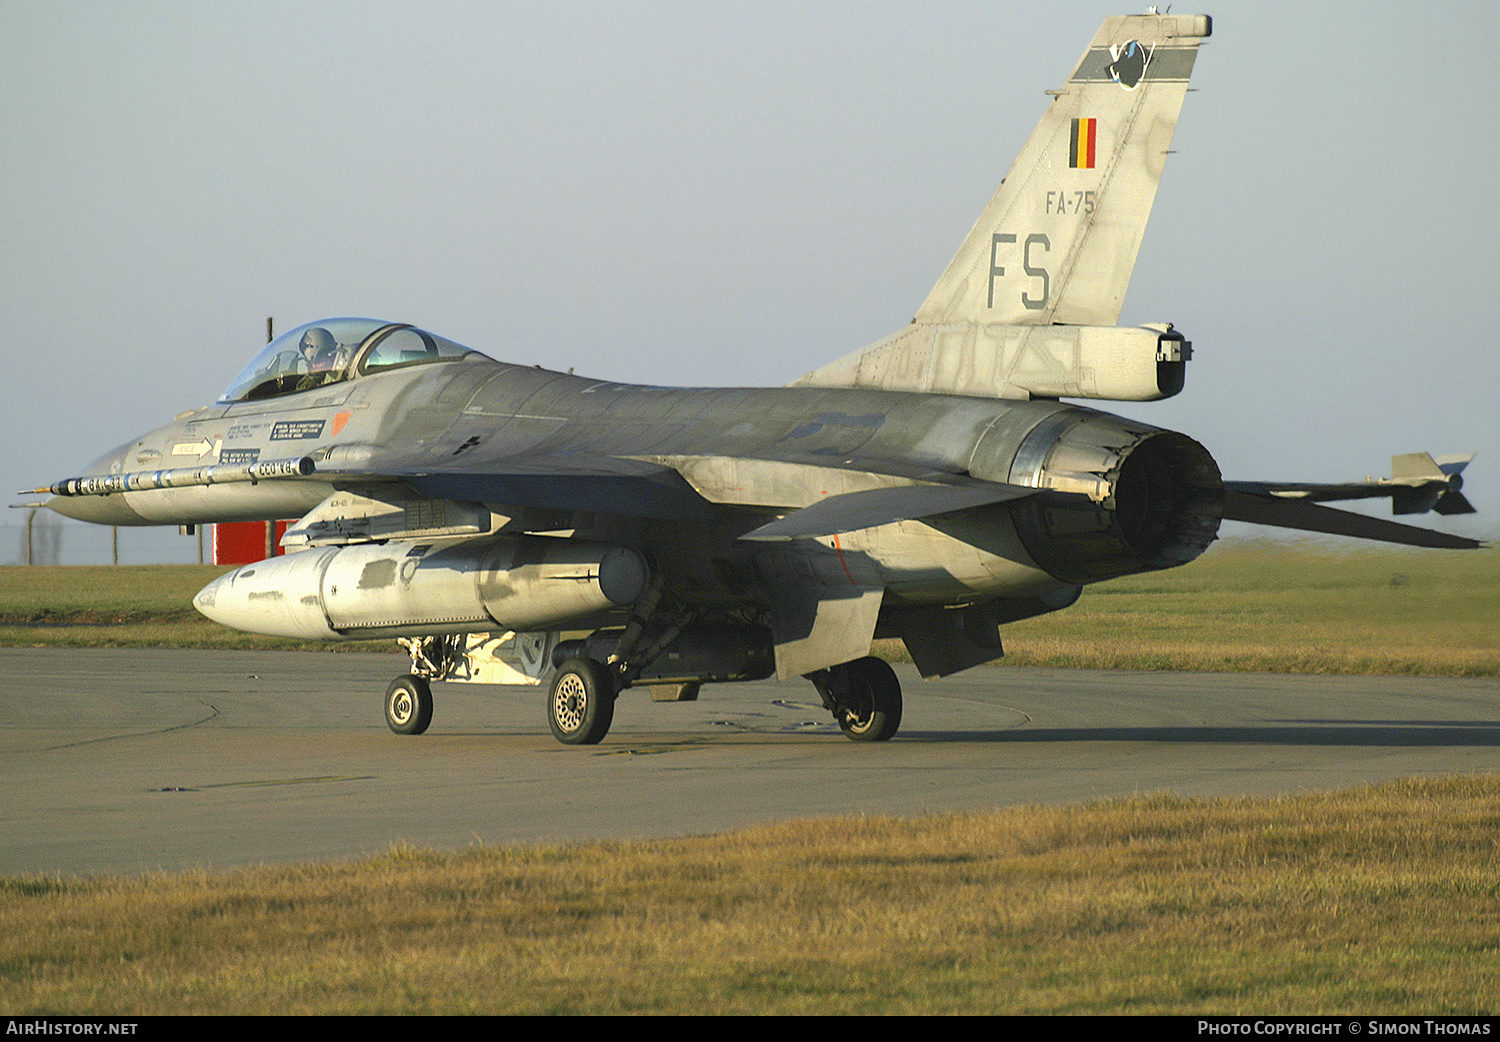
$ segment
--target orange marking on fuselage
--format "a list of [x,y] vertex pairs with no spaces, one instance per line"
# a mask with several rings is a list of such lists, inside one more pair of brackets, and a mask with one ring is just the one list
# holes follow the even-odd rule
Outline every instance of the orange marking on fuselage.
[[851,585],[857,585],[848,567],[843,554],[839,537],[836,533],[833,537],[833,544],[839,559],[841,565]]

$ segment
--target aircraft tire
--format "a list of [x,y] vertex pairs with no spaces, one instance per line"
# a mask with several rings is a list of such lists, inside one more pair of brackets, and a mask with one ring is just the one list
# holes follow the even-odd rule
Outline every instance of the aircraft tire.
[[430,685],[425,678],[412,674],[397,677],[388,688],[385,698],[385,715],[387,724],[393,732],[403,735],[420,735],[429,728],[433,712],[433,698]]
[[604,738],[612,723],[616,694],[612,678],[602,665],[590,659],[576,658],[564,661],[558,668],[549,687],[548,714],[550,728],[558,741],[565,744],[584,745],[596,744]]
[[889,740],[897,733],[902,719],[903,701],[900,683],[893,669],[883,660],[870,656],[847,664],[850,704],[841,708],[837,715],[844,734],[853,741],[876,742]]

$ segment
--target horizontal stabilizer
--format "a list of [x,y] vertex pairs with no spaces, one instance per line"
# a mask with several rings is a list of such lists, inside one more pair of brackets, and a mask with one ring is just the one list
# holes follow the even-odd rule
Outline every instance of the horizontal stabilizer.
[[988,482],[967,484],[910,485],[866,490],[829,497],[754,530],[741,538],[749,540],[780,540],[831,535],[1021,498],[1038,492],[1035,488]]
[[1260,496],[1229,489],[1226,484],[1224,519],[1277,527],[1353,537],[1429,548],[1476,549],[1485,545],[1481,541],[1326,507],[1304,500]]

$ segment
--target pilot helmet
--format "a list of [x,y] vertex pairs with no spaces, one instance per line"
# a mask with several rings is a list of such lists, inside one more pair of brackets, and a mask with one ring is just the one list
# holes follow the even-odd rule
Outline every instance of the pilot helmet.
[[300,350],[306,355],[319,355],[337,349],[337,341],[327,329],[320,327],[313,327],[305,332],[300,341]]

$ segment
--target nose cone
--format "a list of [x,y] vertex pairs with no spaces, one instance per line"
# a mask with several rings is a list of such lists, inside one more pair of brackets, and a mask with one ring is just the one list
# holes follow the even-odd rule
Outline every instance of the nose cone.
[[69,496],[55,496],[44,504],[52,511],[77,520],[98,524],[127,526],[149,524],[140,515],[126,504],[124,492],[110,495]]
[[[108,525],[140,525],[150,523],[128,505],[124,492],[107,495],[56,495],[45,503],[48,508],[67,517],[87,522]],[[89,477],[117,474],[125,470],[126,453],[134,443],[127,443],[96,459],[78,472],[74,477]]]

